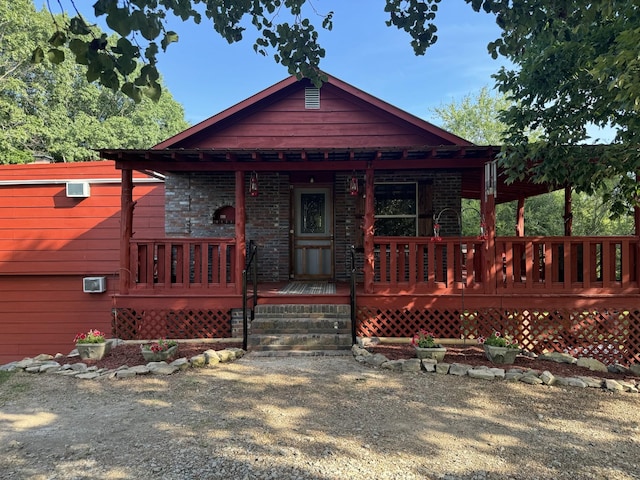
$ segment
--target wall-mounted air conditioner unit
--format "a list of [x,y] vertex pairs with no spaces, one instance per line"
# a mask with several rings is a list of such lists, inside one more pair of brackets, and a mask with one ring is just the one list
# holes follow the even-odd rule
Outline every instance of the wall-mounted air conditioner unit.
[[99,277],[83,277],[83,293],[102,293],[106,291],[106,277],[103,276]]
[[86,198],[90,196],[90,184],[87,182],[80,182],[66,182],[66,196],[76,198]]

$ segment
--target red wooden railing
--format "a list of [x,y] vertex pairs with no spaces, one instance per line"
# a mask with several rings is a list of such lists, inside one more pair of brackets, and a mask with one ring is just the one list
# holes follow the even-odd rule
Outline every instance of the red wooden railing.
[[131,241],[131,254],[132,262],[131,271],[134,282],[134,289],[168,289],[229,288],[234,286],[236,282],[235,255],[235,240],[227,238],[198,238],[194,239],[174,238],[165,239],[137,239]]
[[501,237],[496,240],[497,284],[498,291],[538,291],[542,289],[550,293],[565,293],[595,289],[599,289],[603,292],[620,293],[638,288],[637,240],[633,237],[619,236],[609,237]]
[[[482,259],[486,254],[484,241],[475,237],[445,237],[436,240],[430,237],[374,237],[374,288],[392,291],[411,290],[416,292],[457,293],[464,289],[493,293],[571,293],[590,291],[602,293],[638,293],[638,244],[635,237],[617,236],[613,237],[497,237],[494,268],[497,274],[495,285],[488,285],[488,268],[492,263]],[[145,240],[136,239],[131,242],[132,263],[131,271],[135,289],[225,289],[236,285],[236,269],[235,240],[228,238],[202,238],[198,239],[169,238]]]
[[444,289],[454,291],[464,288],[478,289],[482,287],[483,278],[482,259],[482,240],[472,237],[433,239],[429,237],[408,238],[404,237],[374,237],[374,285],[382,287],[437,290],[442,294]]
[[635,237],[619,236],[615,237],[500,237],[496,239],[495,270],[497,274],[495,286],[486,285],[485,279],[489,278],[482,261],[484,241],[470,237],[422,238],[388,237],[374,237],[374,288],[421,289],[432,290],[441,293],[454,293],[462,288],[482,290],[488,293],[507,293],[511,292],[528,293],[565,293],[597,289],[602,293],[627,293],[638,289],[637,241]]

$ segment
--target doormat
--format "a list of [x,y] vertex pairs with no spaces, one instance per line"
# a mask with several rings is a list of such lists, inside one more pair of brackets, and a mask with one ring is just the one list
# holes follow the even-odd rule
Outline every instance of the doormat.
[[336,288],[334,283],[324,282],[308,282],[298,281],[296,282],[292,282],[287,285],[278,291],[279,294],[305,294],[309,295],[326,294],[336,294]]

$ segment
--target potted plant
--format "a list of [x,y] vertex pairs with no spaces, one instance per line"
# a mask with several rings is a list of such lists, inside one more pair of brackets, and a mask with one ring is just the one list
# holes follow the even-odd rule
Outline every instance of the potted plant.
[[428,358],[433,359],[439,362],[443,360],[446,353],[446,348],[436,342],[433,334],[424,330],[420,330],[415,333],[411,340],[411,344],[415,347],[417,357],[420,359]]
[[517,342],[512,340],[509,336],[503,335],[498,331],[494,331],[487,339],[481,336],[478,339],[478,343],[482,344],[487,358],[493,363],[500,364],[513,364],[517,355],[519,354],[521,350]]
[[151,343],[142,345],[141,349],[142,354],[146,362],[157,361],[163,361],[175,355],[178,349],[178,343],[173,340],[159,339],[159,340]]
[[78,333],[74,339],[78,353],[81,359],[100,360],[110,351],[111,343],[105,340],[105,333],[104,333],[96,329],[91,329],[86,333]]

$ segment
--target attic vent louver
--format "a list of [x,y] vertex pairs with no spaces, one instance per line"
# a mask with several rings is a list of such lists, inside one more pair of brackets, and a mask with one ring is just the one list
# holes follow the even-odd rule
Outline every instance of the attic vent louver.
[[305,88],[305,109],[320,109],[320,89],[315,87]]

